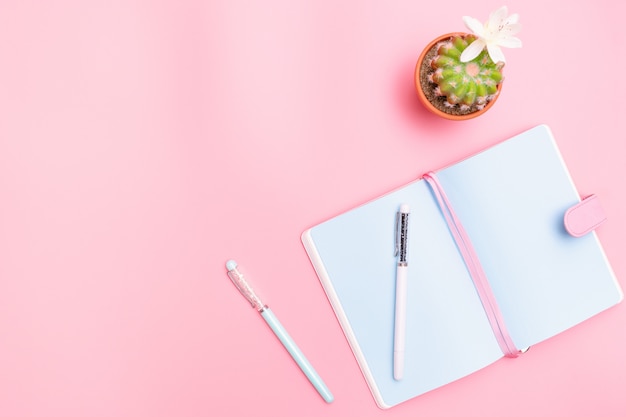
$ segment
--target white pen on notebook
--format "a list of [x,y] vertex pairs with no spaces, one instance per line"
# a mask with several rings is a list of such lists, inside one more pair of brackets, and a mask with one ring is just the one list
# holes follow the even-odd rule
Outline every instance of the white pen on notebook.
[[226,265],[228,275],[240,292],[261,315],[306,376],[322,397],[327,403],[331,403],[334,399],[333,395],[319,375],[287,332],[278,319],[267,305],[263,304],[261,300],[255,293],[242,274],[237,268],[237,264],[234,260],[229,260]]
[[393,373],[394,379],[399,380],[403,379],[406,330],[407,279],[408,266],[407,257],[408,227],[408,221],[410,209],[407,204],[402,204],[396,215],[395,240],[395,255],[398,259],[397,265],[394,332],[394,344]]

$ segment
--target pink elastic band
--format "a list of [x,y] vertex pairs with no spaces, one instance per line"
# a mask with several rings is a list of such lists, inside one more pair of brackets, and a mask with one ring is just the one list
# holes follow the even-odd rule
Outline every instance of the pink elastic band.
[[499,345],[506,357],[514,358],[519,356],[520,350],[516,348],[507,330],[501,313],[476,253],[466,232],[457,216],[456,216],[448,199],[439,181],[433,172],[428,172],[423,177],[431,187],[451,232],[467,267],[487,316],[489,322]]

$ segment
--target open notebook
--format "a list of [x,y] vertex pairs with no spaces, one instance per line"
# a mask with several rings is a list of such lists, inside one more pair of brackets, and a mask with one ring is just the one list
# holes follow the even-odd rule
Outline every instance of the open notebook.
[[[379,407],[387,408],[468,375],[503,357],[474,285],[431,189],[425,180],[420,179],[311,228],[302,234],[303,243]],[[512,339],[518,348],[529,347],[563,331],[620,302],[623,295],[594,231],[576,238],[566,232],[562,221],[566,210],[581,201],[548,127],[541,125],[505,141],[476,155],[436,172],[438,178],[474,246]],[[400,382],[393,379],[393,347],[396,259],[394,255],[395,214],[403,202],[411,206],[408,248],[408,293],[406,347],[404,377]]]

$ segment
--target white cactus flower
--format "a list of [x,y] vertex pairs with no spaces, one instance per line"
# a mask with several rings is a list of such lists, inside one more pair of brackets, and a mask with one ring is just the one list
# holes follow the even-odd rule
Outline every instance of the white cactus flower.
[[460,58],[461,62],[469,62],[478,56],[485,47],[491,59],[494,63],[500,62],[505,63],[505,57],[500,47],[519,48],[523,45],[520,39],[514,37],[521,29],[521,24],[519,24],[519,14],[513,14],[508,17],[508,8],[504,6],[490,14],[488,21],[483,24],[476,19],[468,16],[464,16],[463,20],[468,29],[472,31],[477,37],[463,52]]

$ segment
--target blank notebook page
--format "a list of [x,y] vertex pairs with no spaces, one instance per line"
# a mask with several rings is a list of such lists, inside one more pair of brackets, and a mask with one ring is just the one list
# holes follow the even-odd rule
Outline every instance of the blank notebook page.
[[[379,405],[390,406],[464,376],[499,359],[502,355],[463,262],[425,182],[419,181],[395,192],[392,198],[381,198],[313,228],[308,234],[317,249],[317,256],[323,260],[323,269],[316,268],[321,277],[329,297],[336,300],[335,310],[357,356],[366,364],[363,371],[368,379],[375,381]],[[408,203],[411,207],[408,250],[409,272],[405,366],[404,378],[401,383],[393,379],[393,345],[396,260],[394,256],[394,233],[395,213],[401,203]],[[308,238],[305,234],[305,246]]]
[[437,174],[458,216],[469,234],[505,319],[506,324],[517,347],[533,345],[573,326],[620,301],[622,294],[594,232],[577,239],[569,235],[564,228],[564,215],[566,210],[581,201],[548,128],[539,126],[462,162],[441,171]]

